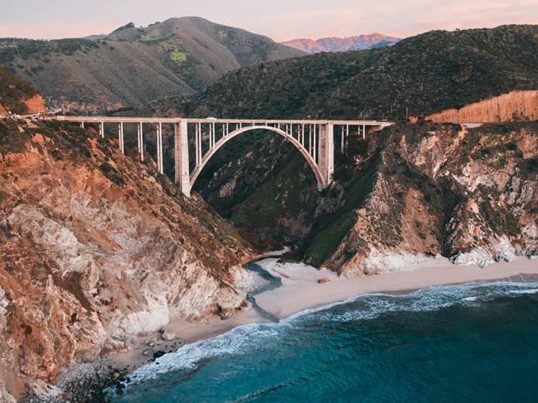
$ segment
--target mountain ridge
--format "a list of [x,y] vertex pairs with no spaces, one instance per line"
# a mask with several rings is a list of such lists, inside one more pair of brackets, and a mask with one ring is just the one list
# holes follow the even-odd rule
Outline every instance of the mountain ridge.
[[83,38],[52,40],[48,41],[10,38],[0,39],[0,64],[29,82],[54,103],[68,110],[91,112],[139,107],[162,97],[192,94],[205,88],[225,74],[239,68],[273,60],[302,56],[304,53],[277,43],[266,37],[240,29],[214,23],[199,17],[183,17],[170,19],[141,28],[129,23],[104,36],[98,35],[91,39]]
[[394,46],[376,49],[338,53],[322,53],[294,59],[278,61],[241,69],[226,75],[216,83],[190,99],[179,99],[163,104],[154,104],[155,110],[179,110],[188,115],[235,116],[254,118],[368,118],[404,119],[410,116],[423,116],[451,108],[455,108],[515,90],[532,90],[538,88],[538,25],[506,25],[491,29],[478,29],[455,31],[433,31],[403,40]]
[[309,38],[292,39],[281,43],[288,46],[301,50],[309,54],[314,54],[324,52],[341,52],[357,50],[363,50],[387,46],[392,46],[402,39],[389,36],[374,32],[375,33],[357,35],[346,37],[326,37],[314,40]]

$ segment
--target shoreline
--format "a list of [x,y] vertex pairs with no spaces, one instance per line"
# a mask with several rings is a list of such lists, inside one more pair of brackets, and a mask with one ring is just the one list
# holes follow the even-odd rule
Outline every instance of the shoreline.
[[[438,257],[429,259],[404,271],[378,274],[373,276],[339,277],[336,273],[326,269],[319,270],[301,263],[278,263],[279,257],[273,253],[271,257],[266,257],[253,261],[272,275],[281,279],[282,283],[280,287],[256,295],[255,299],[258,306],[271,315],[281,320],[303,312],[345,302],[359,296],[369,294],[406,294],[429,287],[462,284],[471,282],[518,281],[538,280],[538,260],[525,257],[518,257],[512,261],[496,263],[483,268],[473,265],[454,265],[445,258]],[[164,331],[176,335],[173,340],[163,340],[158,332],[132,339],[128,342],[129,349],[125,352],[115,353],[107,357],[112,365],[129,373],[137,368],[154,361],[154,353],[162,354],[177,351],[181,346],[214,337],[244,325],[268,322],[249,304],[248,308],[238,312],[233,317],[223,320],[215,316],[202,322],[192,322],[176,319],[164,327]]]

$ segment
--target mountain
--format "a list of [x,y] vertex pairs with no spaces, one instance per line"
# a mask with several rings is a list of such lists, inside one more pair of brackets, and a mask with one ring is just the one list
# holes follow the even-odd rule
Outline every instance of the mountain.
[[401,39],[376,33],[362,35],[341,38],[337,37],[329,37],[316,40],[308,39],[296,39],[284,42],[281,44],[300,50],[309,54],[312,54],[324,52],[339,52],[361,50],[384,47],[393,45],[400,41]]
[[423,116],[451,108],[455,108],[515,90],[532,90],[538,88],[538,25],[512,25],[489,29],[476,29],[451,32],[435,31],[405,39],[393,46],[379,49],[340,53],[325,53],[294,59],[278,61],[242,69],[228,74],[206,90],[189,100],[178,99],[155,105],[157,110],[180,109],[191,115],[208,116],[275,117],[366,118],[404,119],[407,115]]
[[[241,264],[253,254],[231,226],[219,217],[199,198],[185,199],[175,185],[157,172],[155,165],[148,156],[142,165],[134,156],[136,146],[127,146],[127,156],[122,155],[114,138],[101,139],[96,131],[50,121],[16,119],[0,119],[0,340],[0,402],[15,401],[10,394],[23,401],[106,401],[103,396],[88,396],[89,386],[81,381],[65,385],[66,394],[52,383],[72,364],[91,362],[110,353],[128,349],[130,341],[138,335],[155,339],[158,331],[171,320],[205,320],[218,315],[224,317],[247,305],[245,293],[234,285],[236,275],[246,276]],[[110,371],[106,365],[94,375],[87,364],[83,371],[92,383],[107,380]],[[73,395],[75,389],[83,389],[84,399]],[[158,340],[156,348],[168,350],[173,342],[166,347]],[[20,102],[35,91],[21,93]],[[30,398],[21,396],[26,393],[36,394]]]
[[[291,60],[268,63],[230,73],[204,92],[190,99],[172,99],[154,103],[155,112],[175,114],[179,111],[195,116],[322,118],[336,118],[385,117],[404,120],[407,114],[427,117],[430,113],[468,105],[473,118],[494,117],[498,114],[504,117],[523,118],[510,113],[509,108],[520,104],[535,110],[526,116],[536,116],[536,91],[528,91],[538,88],[538,26],[504,26],[495,29],[448,32],[436,31],[406,39],[389,48],[330,54],[319,54]],[[369,194],[380,168],[376,165],[355,167],[353,154],[348,161],[339,157],[335,176],[341,183],[320,194],[306,164],[294,149],[272,135],[237,138],[215,156],[214,164],[210,163],[200,177],[196,190],[225,217],[230,218],[243,231],[253,238],[274,248],[285,243],[302,247],[311,263],[321,264],[334,253],[340,241],[355,223],[355,213]],[[494,133],[509,133],[515,143],[518,138],[536,138],[536,126],[513,128],[509,124],[475,134],[476,143],[472,152],[460,146],[458,153],[477,160],[480,143]],[[434,144],[440,140],[451,126],[414,126],[402,126],[392,135],[395,140],[399,136],[414,142],[425,136]],[[327,238],[316,245],[327,245],[327,252],[320,257],[311,257],[313,235],[323,228],[327,228]],[[500,134],[491,150],[513,149],[513,145],[504,144]],[[496,152],[490,166],[504,166],[503,155]],[[337,205],[343,206],[337,214],[320,219],[320,210],[335,211]],[[338,269],[345,263],[342,256],[332,260],[331,267]],[[386,151],[396,155],[399,146],[394,141]],[[501,94],[510,94],[494,98],[497,102],[474,103]],[[534,162],[515,161],[513,165],[534,166]],[[453,110],[438,117],[459,116]],[[456,158],[457,154],[448,154],[438,161]],[[420,131],[416,138],[406,136],[408,132]],[[429,161],[427,145],[421,158]],[[454,165],[449,172],[459,176]],[[370,163],[375,164],[374,154],[370,154]],[[244,156],[238,161],[227,156]],[[331,222],[340,223],[334,227],[326,227]],[[430,129],[438,134],[432,137],[428,134]],[[366,143],[357,148],[365,151]]]
[[28,81],[55,103],[77,110],[95,111],[140,106],[162,97],[192,94],[205,88],[225,74],[241,67],[276,60],[304,55],[300,51],[275,43],[271,39],[242,30],[213,23],[202,18],[187,17],[170,19],[140,29],[130,23],[105,36],[96,36],[91,39],[68,39],[45,41],[22,39],[0,39],[0,63]]

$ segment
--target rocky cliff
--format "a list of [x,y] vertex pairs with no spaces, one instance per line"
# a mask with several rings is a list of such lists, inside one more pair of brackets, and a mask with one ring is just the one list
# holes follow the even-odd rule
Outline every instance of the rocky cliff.
[[196,320],[217,314],[228,315],[246,304],[243,294],[233,287],[234,273],[241,270],[239,264],[250,257],[250,251],[231,227],[210,211],[200,199],[185,200],[167,179],[157,174],[152,163],[141,164],[119,153],[116,146],[88,131],[58,124],[0,120],[0,338],[0,378],[5,382],[0,388],[18,397],[32,389],[36,392],[46,390],[45,383],[54,381],[63,369],[75,362],[94,359],[104,353],[124,348],[126,340],[137,334],[158,330],[172,318]]
[[[263,245],[268,243],[273,248],[286,244],[297,246],[294,257],[316,266],[325,266],[341,273],[376,273],[381,271],[400,270],[432,256],[442,255],[452,259],[454,263],[486,265],[496,260],[510,259],[517,254],[533,256],[538,252],[537,226],[538,210],[538,123],[529,122],[493,125],[467,130],[457,125],[424,124],[420,125],[401,124],[372,135],[367,142],[357,141],[347,158],[337,156],[334,186],[319,193],[308,166],[293,148],[274,139],[251,139],[261,147],[255,152],[239,141],[232,150],[246,157],[228,164],[217,161],[207,171],[198,188],[205,198],[245,233]],[[252,175],[254,169],[261,174]]]
[[[431,256],[440,255],[448,257],[456,264],[477,264],[483,266],[495,261],[510,260],[516,255],[535,256],[538,252],[538,123],[485,126],[471,130],[449,125],[398,126],[387,129],[371,138],[367,155],[361,161],[351,180],[336,187],[333,199],[322,199],[319,208],[319,218],[329,223],[315,234],[305,252],[307,262],[327,266],[342,273],[356,272],[369,274],[384,271],[398,270]],[[362,176],[365,184],[357,187],[351,184]],[[358,202],[349,204],[355,198]]]

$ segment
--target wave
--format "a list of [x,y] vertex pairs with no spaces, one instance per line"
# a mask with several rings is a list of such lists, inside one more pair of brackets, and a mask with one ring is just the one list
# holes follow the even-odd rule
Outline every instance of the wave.
[[488,283],[473,283],[425,288],[408,294],[400,295],[378,293],[357,296],[340,302],[317,308],[305,310],[276,323],[249,324],[237,327],[228,332],[212,338],[185,345],[175,352],[164,355],[155,361],[136,370],[129,375],[130,383],[125,385],[128,391],[130,385],[156,378],[163,374],[178,370],[194,370],[200,363],[213,358],[239,354],[247,354],[260,345],[268,346],[274,343],[280,343],[287,331],[305,322],[316,321],[338,321],[342,322],[368,320],[374,319],[383,315],[398,312],[418,312],[439,310],[458,305],[474,305],[494,300],[503,297],[515,298],[538,293],[538,282],[521,282],[500,281]]

